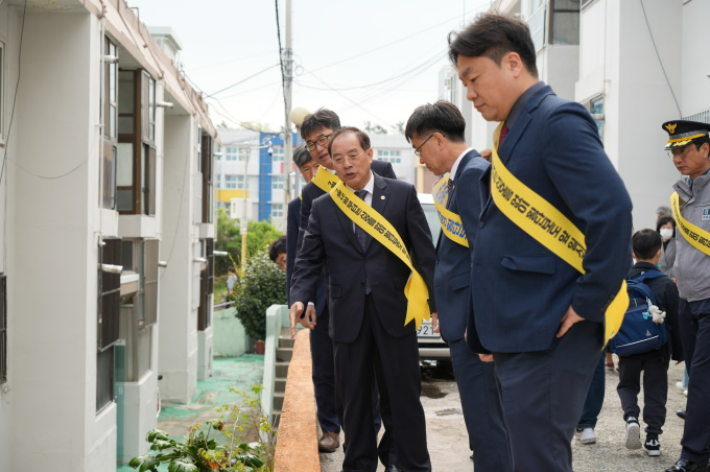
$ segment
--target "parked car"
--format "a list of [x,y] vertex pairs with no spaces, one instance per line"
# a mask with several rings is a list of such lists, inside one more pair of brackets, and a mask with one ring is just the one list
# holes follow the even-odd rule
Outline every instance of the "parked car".
[[[439,333],[434,333],[432,326],[431,321],[424,320],[417,331],[420,359],[425,360],[441,360],[450,358],[450,352],[447,344],[441,337]],[[433,198],[431,194],[418,194],[419,199],[425,214],[432,236],[435,245],[438,240],[441,230],[437,213],[434,203]]]

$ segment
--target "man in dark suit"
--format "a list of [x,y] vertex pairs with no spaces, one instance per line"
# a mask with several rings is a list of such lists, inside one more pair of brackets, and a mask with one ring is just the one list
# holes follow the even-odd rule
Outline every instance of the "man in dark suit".
[[442,190],[433,196],[437,203],[453,214],[452,219],[458,216],[465,229],[465,236],[462,240],[452,235],[444,224],[437,243],[437,261],[435,273],[435,290],[439,317],[432,320],[432,325],[448,343],[469,438],[469,444],[473,453],[474,469],[478,472],[512,472],[512,464],[498,387],[496,383],[493,363],[483,363],[478,356],[470,351],[464,338],[469,315],[472,310],[471,289],[471,262],[481,206],[479,190],[481,177],[491,165],[466,144],[464,137],[466,122],[458,108],[450,102],[440,101],[418,107],[410,117],[405,128],[405,135],[415,149],[415,154],[429,170],[447,180],[436,187]]
[[[316,324],[310,323],[311,316],[303,316],[301,324],[315,332],[311,337],[311,349],[314,362],[314,382],[321,385],[324,398],[332,390],[335,402],[337,398],[334,390],[333,357],[333,347],[332,340],[328,335],[330,313],[326,293],[325,272],[322,279],[317,285],[318,289],[310,302],[314,303],[317,316],[322,322]],[[341,126],[338,115],[329,109],[320,109],[304,118],[301,128],[301,134],[306,142],[306,146],[315,163],[321,166],[321,171],[335,173],[329,152],[329,141],[332,136]],[[385,466],[396,465],[397,461],[394,449],[391,445],[391,438],[387,427],[389,423],[389,408],[387,399],[383,398],[375,407],[375,429],[379,431],[381,422],[380,414],[384,415],[385,434],[380,444],[380,459]],[[311,209],[312,202],[327,191],[311,181],[304,187],[301,196],[300,222],[296,253],[300,250]],[[338,433],[340,428],[329,427],[319,442],[319,449],[323,452],[332,452],[339,447]],[[372,166],[373,171],[384,177],[397,179],[389,162],[373,161]],[[372,393],[377,397],[377,392],[375,388]],[[307,309],[313,311],[312,303]]]
[[[472,267],[473,320],[469,321],[468,340],[492,352],[481,357],[485,360],[494,360],[500,385],[515,471],[571,472],[572,468],[571,441],[604,341],[605,311],[620,289],[630,265],[631,201],[621,179],[605,153],[594,120],[580,104],[561,99],[537,77],[535,48],[526,23],[500,15],[482,14],[461,33],[450,36],[450,56],[475,108],[488,121],[501,121],[499,144],[495,141],[491,171],[480,180],[485,203],[479,221]],[[543,226],[553,218],[570,230],[574,225],[584,236],[586,249],[561,232],[561,226]],[[551,206],[564,216],[538,214],[529,201],[537,195],[537,206]],[[502,177],[508,172],[518,180]],[[566,252],[570,247],[579,249],[573,253]],[[536,232],[540,226],[545,234]]]
[[[320,316],[327,312],[325,283],[317,285],[314,301],[309,302],[307,309],[310,313],[317,312],[318,326],[313,326],[310,335],[311,340],[312,374],[317,411],[317,418],[323,434],[319,441],[319,451],[324,452],[334,452],[339,445],[340,421],[337,414],[335,388],[335,379],[332,349],[332,342],[328,334],[329,316]],[[292,275],[298,247],[297,243],[300,225],[301,195],[290,202],[288,206],[287,227],[287,292],[290,292]],[[318,168],[318,164],[313,160],[304,143],[294,149],[293,159],[307,185],[310,182]],[[328,354],[322,355],[323,349]]]
[[[389,466],[386,470],[431,471],[431,466],[427,449],[424,412],[420,402],[421,382],[415,323],[405,324],[408,302],[404,290],[412,271],[397,255],[354,223],[336,204],[330,193],[314,200],[302,248],[296,261],[291,292],[291,330],[295,334],[295,326],[320,277],[323,267],[327,267],[329,305],[332,309],[330,331],[334,343],[337,391],[342,400],[345,437],[344,471],[375,471],[377,466],[376,432],[373,426],[373,390],[376,370],[380,395],[391,398],[392,436],[400,467]],[[429,287],[430,307],[434,307],[432,288],[435,253],[426,219],[413,186],[403,182],[383,178],[371,171],[372,152],[368,135],[355,128],[344,128],[334,133],[330,145],[334,165],[342,182],[382,216],[398,233],[413,262],[413,266]]]

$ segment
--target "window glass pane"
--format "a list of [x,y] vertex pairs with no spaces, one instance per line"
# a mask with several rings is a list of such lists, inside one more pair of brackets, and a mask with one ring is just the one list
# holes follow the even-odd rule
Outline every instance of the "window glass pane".
[[3,68],[4,60],[4,44],[0,42],[0,137],[4,135],[4,124],[3,117],[4,113],[2,113],[3,107],[4,93],[1,92],[4,90],[4,66]]
[[156,104],[156,84],[152,77],[149,81],[149,124],[150,122],[149,131],[149,138],[153,143],[155,140],[155,126]]
[[579,45],[579,11],[574,12],[555,12],[553,19],[552,44]]
[[133,144],[129,143],[119,143],[117,147],[117,173],[116,182],[118,187],[133,186]]
[[148,160],[147,145],[141,145],[141,207],[147,214],[147,207],[145,207],[147,200],[147,196],[148,191],[147,184],[148,178],[147,174],[148,170]]
[[104,143],[104,147],[102,167],[102,196],[101,207],[108,209],[115,209],[116,199],[116,169],[117,151],[116,147],[108,143]]
[[121,244],[122,246],[122,264],[124,272],[129,271],[136,271],[134,264],[133,252],[134,240],[123,240]]
[[133,189],[117,189],[117,211],[129,211],[133,210]]
[[134,89],[134,81],[135,75],[133,71],[119,71],[118,107],[120,116],[118,124],[119,130],[119,134],[134,134],[134,102],[135,98]]
[[97,412],[114,400],[114,348],[112,347],[104,351],[97,353],[97,381],[96,410]]

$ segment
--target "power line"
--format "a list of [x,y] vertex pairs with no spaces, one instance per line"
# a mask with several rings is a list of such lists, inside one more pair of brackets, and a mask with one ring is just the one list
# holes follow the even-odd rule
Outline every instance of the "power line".
[[25,0],[23,10],[22,22],[20,36],[18,51],[18,72],[11,114],[8,129],[8,133],[5,146],[2,165],[0,169],[0,184],[3,179],[11,136],[12,125],[13,126],[20,81],[22,68],[21,67],[22,49],[24,34],[27,4],[28,0]]
[[285,77],[285,70],[283,60],[283,50],[281,40],[281,35],[279,13],[279,4],[278,0],[275,0],[275,8],[276,18],[277,34],[279,50],[279,59],[281,67],[281,80],[283,93],[284,103],[284,109],[286,110],[288,107],[288,101],[286,96]]
[[666,81],[676,106],[679,114],[679,118],[682,118],[682,114],[681,109],[672,87],[667,74],[654,39],[654,38],[648,19],[643,2],[643,0],[639,0],[641,5],[646,25],[648,29],[651,38],[652,44],[656,53],[658,60],[663,72]]
[[261,74],[275,67],[279,66],[279,62],[270,66],[235,83],[206,96],[208,97],[212,97],[220,93],[235,87]]

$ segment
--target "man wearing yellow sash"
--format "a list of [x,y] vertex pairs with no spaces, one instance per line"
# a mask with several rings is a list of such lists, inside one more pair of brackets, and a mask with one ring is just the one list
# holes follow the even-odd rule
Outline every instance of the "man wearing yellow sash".
[[473,309],[471,295],[471,265],[481,206],[480,179],[491,165],[465,142],[466,121],[457,107],[447,100],[419,106],[408,119],[405,129],[405,136],[411,143],[419,160],[434,174],[442,176],[434,188],[433,194],[442,230],[436,243],[437,261],[434,277],[437,305],[438,319],[432,320],[432,324],[448,344],[469,439],[469,447],[473,452],[474,470],[479,471],[511,472],[512,464],[500,398],[492,363],[481,362],[477,354],[470,351],[464,338],[470,313]]
[[[301,321],[302,325],[312,330],[310,338],[315,392],[319,423],[324,433],[319,442],[319,451],[324,452],[333,452],[339,447],[340,417],[342,413],[337,405],[336,398],[333,352],[333,342],[329,335],[329,326],[330,314],[326,286],[326,273],[316,284],[318,288],[310,299],[307,312],[302,315]],[[313,201],[331,190],[339,180],[335,172],[329,151],[329,143],[332,136],[341,126],[339,117],[335,112],[323,108],[306,116],[301,127],[301,135],[307,141],[305,145],[313,160],[320,166],[316,174],[304,188],[301,195],[298,236],[296,246],[296,255],[300,250],[310,214]],[[387,467],[397,465],[396,453],[391,446],[391,435],[386,431],[379,450],[382,463]],[[397,178],[389,162],[376,161],[372,163],[373,171],[384,177]],[[390,423],[388,405],[381,406],[382,422],[380,416],[380,406],[375,409],[375,430],[379,431],[383,420],[386,428]],[[375,387],[372,394],[377,398],[377,392]]]
[[[467,97],[486,121],[502,122],[494,139],[491,171],[482,178],[485,201],[479,221],[472,267],[473,320],[469,321],[468,344],[488,350],[481,358],[494,361],[500,385],[515,472],[572,472],[571,442],[605,339],[605,324],[613,334],[629,304],[622,284],[630,267],[631,201],[621,179],[603,149],[594,120],[580,104],[558,98],[549,86],[538,80],[535,47],[525,22],[491,13],[481,15],[466,29],[449,37],[450,56],[467,91]],[[607,322],[607,307],[616,315]],[[477,333],[479,343],[471,343]]]
[[706,123],[680,120],[666,122],[662,126],[669,136],[665,148],[677,169],[683,176],[674,186],[675,191],[671,198],[671,207],[677,230],[674,270],[681,298],[679,308],[680,331],[687,371],[690,376],[681,457],[667,472],[692,472],[705,471],[710,459],[710,159],[710,125]]
[[331,310],[330,333],[334,343],[336,387],[343,409],[342,424],[345,436],[343,471],[374,471],[377,467],[377,438],[373,423],[373,386],[377,384],[383,405],[389,398],[392,422],[391,434],[399,464],[387,466],[386,471],[427,472],[432,470],[427,449],[425,417],[420,400],[421,385],[416,326],[435,308],[432,289],[435,255],[427,222],[413,185],[381,177],[371,171],[372,151],[368,135],[356,128],[342,128],[334,133],[330,144],[332,160],[341,180],[330,193],[317,198],[313,203],[301,251],[297,258],[292,281],[290,317],[292,332],[325,266],[328,274],[329,306]]

